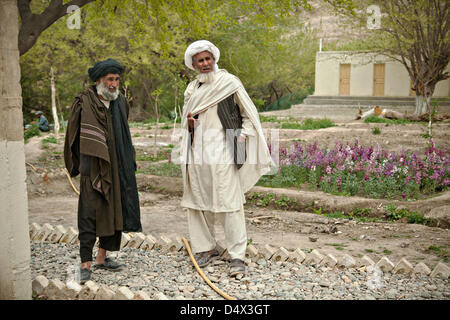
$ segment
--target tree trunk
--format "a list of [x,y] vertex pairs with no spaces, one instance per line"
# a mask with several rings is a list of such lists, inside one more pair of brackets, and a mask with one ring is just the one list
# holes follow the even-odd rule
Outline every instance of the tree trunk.
[[[174,123],[174,128],[175,128],[178,115],[177,110],[177,101],[178,91],[178,87],[177,85],[175,89],[174,102],[174,112],[175,116]],[[181,113],[180,116],[181,118]]]
[[58,117],[56,105],[56,92],[54,75],[54,71],[52,67],[51,68],[51,98],[52,112],[54,123],[54,127],[55,135],[58,136],[59,131],[60,127]]
[[23,131],[23,121],[18,42],[19,22],[17,0],[2,0],[0,7],[0,116],[0,171],[0,284],[0,300],[13,299],[32,299],[30,262],[30,245],[28,215],[28,206]]
[[428,131],[428,133],[429,139],[432,139],[432,129],[433,115],[433,111],[431,105],[431,96],[427,97],[426,97],[425,101],[426,109],[429,114]]
[[423,95],[417,95],[416,98],[416,105],[414,114],[419,115],[421,115],[427,113],[427,106]]
[[158,148],[156,142],[157,144],[157,139],[159,120],[158,103],[158,95],[156,95],[155,100],[155,111],[156,121],[154,137],[154,157],[156,160]]

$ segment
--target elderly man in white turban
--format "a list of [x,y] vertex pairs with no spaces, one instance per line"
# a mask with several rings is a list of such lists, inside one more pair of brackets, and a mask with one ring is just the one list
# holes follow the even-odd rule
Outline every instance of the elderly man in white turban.
[[218,48],[208,41],[200,40],[190,44],[185,53],[185,65],[198,73],[196,79],[191,82],[186,89],[182,120],[182,139],[180,149],[180,156],[184,187],[184,191],[181,206],[188,209],[188,225],[192,250],[196,255],[196,260],[199,266],[204,267],[219,256],[216,246],[214,224],[217,219],[224,227],[226,248],[231,257],[230,275],[246,274],[244,261],[247,243],[247,237],[244,212],[245,194],[261,177],[268,172],[273,164],[261,126],[257,110],[239,79],[223,69],[219,69],[217,65],[220,55]]

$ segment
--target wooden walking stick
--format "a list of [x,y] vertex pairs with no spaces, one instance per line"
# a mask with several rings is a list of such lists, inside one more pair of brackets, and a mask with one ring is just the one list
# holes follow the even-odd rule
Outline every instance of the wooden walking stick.
[[188,241],[183,236],[182,240],[185,246],[194,265],[196,269],[200,275],[207,283],[210,287],[226,299],[229,300],[235,300],[237,299],[230,296],[223,292],[212,283],[206,276],[198,265],[191,251]]

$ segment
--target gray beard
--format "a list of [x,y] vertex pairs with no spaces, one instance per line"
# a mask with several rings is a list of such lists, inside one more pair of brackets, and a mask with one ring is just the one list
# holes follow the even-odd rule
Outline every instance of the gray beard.
[[97,94],[102,96],[105,100],[112,101],[117,99],[119,95],[119,91],[117,88],[114,93],[111,93],[107,87],[106,87],[102,81],[100,81],[100,82],[97,86],[96,84]]
[[206,73],[200,73],[199,69],[197,69],[198,74],[197,76],[197,80],[198,78],[199,82],[206,83],[210,83],[214,82],[216,74],[216,71],[214,70],[210,72]]

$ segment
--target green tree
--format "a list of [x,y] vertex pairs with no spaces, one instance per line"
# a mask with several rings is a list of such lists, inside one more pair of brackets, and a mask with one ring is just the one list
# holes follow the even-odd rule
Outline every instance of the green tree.
[[[25,118],[29,118],[29,109],[46,109],[50,100],[50,93],[47,89],[48,71],[52,67],[56,70],[57,102],[67,113],[74,95],[90,82],[87,76],[87,70],[93,62],[108,57],[116,58],[127,66],[123,79],[123,87],[132,103],[132,120],[142,120],[155,115],[151,92],[161,88],[163,93],[159,98],[162,115],[170,115],[174,108],[175,92],[181,100],[184,87],[196,74],[184,67],[183,58],[185,48],[193,40],[206,37],[217,43],[223,53],[219,65],[238,75],[249,90],[258,105],[266,105],[278,99],[286,93],[291,93],[311,87],[313,80],[315,47],[312,33],[300,27],[294,10],[287,14],[288,2],[252,1],[245,2],[245,8],[241,8],[238,1],[195,1],[194,15],[177,1],[158,2],[152,1],[139,2],[131,1],[99,1],[89,4],[82,12],[81,29],[68,29],[65,19],[60,19],[41,34],[33,49],[22,56],[21,63],[23,74],[22,83],[24,95]],[[30,8],[33,12],[45,12],[49,1],[32,1]],[[247,17],[250,11],[256,13]]]

